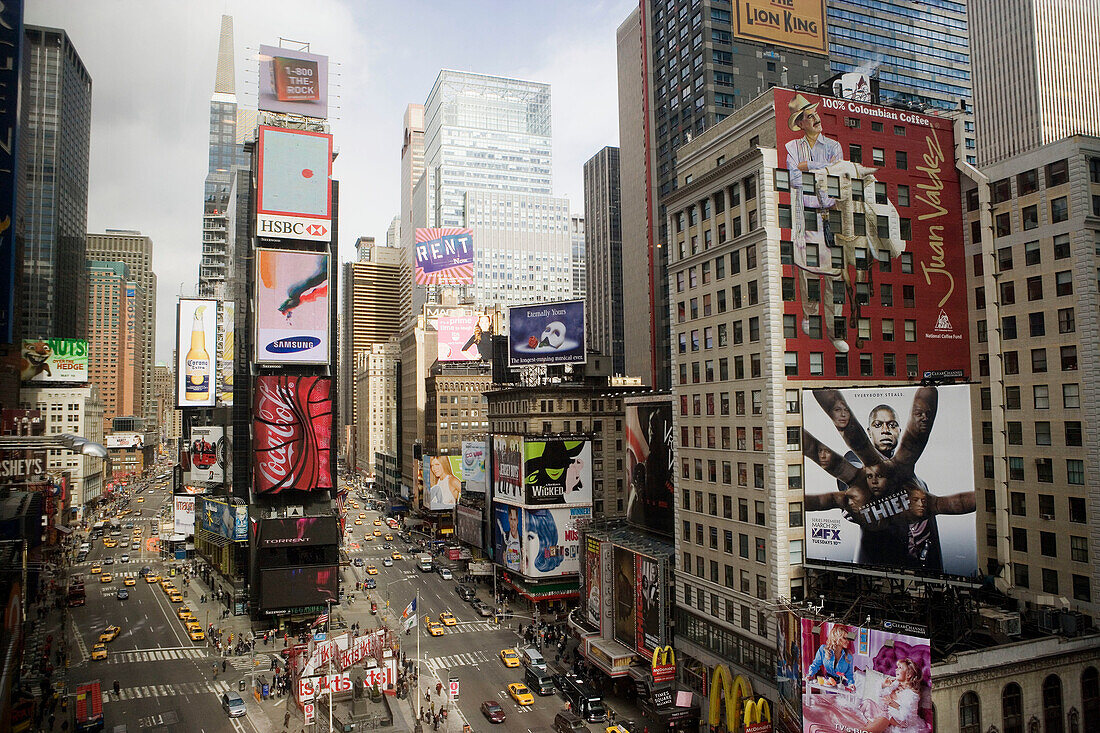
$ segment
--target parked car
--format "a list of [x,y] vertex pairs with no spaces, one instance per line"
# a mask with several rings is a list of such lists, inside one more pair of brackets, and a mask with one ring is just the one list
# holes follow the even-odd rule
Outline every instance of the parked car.
[[221,697],[221,705],[223,709],[229,717],[240,717],[245,715],[247,711],[243,700],[237,693],[231,692],[224,692]]
[[455,590],[464,601],[469,601],[476,597],[476,593],[472,587],[460,584],[455,587]]

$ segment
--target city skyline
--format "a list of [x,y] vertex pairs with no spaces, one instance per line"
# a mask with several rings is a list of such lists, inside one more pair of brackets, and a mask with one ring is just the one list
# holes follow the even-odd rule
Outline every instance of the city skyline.
[[[214,88],[221,14],[234,15],[236,82],[241,106],[256,105],[255,56],[259,44],[278,44],[280,35],[310,43],[313,52],[330,56],[334,65],[330,125],[341,146],[332,175],[342,183],[341,261],[355,260],[354,243],[361,234],[381,238],[400,207],[400,143],[405,105],[421,102],[441,69],[456,69],[549,83],[553,92],[554,195],[569,197],[574,214],[583,208],[583,163],[598,150],[618,143],[614,43],[615,28],[635,4],[628,1],[556,4],[553,8],[482,1],[447,14],[425,4],[421,11],[404,5],[362,7],[348,2],[317,2],[305,19],[291,3],[265,3],[261,14],[254,3],[230,2],[148,7],[138,3],[69,3],[46,0],[27,6],[27,23],[66,29],[93,79],[91,152],[87,230],[137,229],[155,241],[154,269],[161,279],[158,312],[171,313],[177,296],[195,294],[202,240],[201,211],[208,150],[208,107]],[[174,335],[163,327],[157,331],[156,361],[170,362]],[[120,40],[103,25],[125,16],[130,30],[122,41],[131,53],[120,53]],[[171,53],[162,53],[164,28],[174,29]],[[417,19],[416,35],[403,26],[407,17]]]

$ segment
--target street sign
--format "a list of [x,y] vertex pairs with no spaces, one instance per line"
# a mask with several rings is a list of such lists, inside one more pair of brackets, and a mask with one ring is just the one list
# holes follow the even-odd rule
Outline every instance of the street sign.
[[450,697],[454,700],[458,700],[459,696],[459,680],[453,677],[449,679],[449,691]]
[[311,702],[305,703],[303,707],[304,711],[305,724],[308,725],[313,723],[315,718],[315,704]]

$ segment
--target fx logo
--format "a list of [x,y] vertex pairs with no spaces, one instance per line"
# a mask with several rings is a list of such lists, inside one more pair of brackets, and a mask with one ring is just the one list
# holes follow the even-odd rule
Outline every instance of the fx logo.
[[825,540],[840,540],[841,538],[839,529],[813,528],[811,532],[811,538]]

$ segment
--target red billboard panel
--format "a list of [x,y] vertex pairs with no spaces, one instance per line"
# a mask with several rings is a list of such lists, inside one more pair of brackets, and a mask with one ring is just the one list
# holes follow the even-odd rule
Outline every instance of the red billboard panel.
[[776,219],[780,227],[786,352],[797,355],[797,370],[789,369],[788,377],[913,381],[925,370],[969,369],[967,310],[959,183],[955,165],[952,121],[850,100],[776,89],[774,101],[777,124]]
[[331,463],[332,421],[332,379],[327,377],[281,376],[258,376],[256,382],[253,399],[253,436],[254,492],[262,494],[289,491],[331,490],[333,486]]

